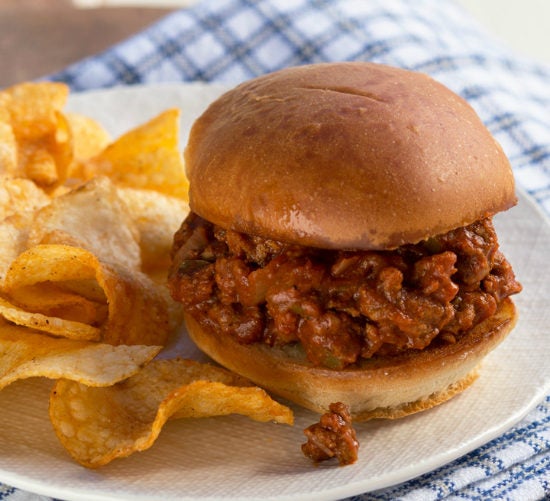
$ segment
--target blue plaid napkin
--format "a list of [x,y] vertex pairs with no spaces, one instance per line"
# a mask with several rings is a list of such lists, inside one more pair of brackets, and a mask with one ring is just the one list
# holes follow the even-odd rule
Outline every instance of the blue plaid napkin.
[[[258,0],[203,0],[192,8],[175,12],[143,32],[99,55],[89,58],[47,78],[67,83],[76,91],[127,84],[192,81],[236,83],[263,73],[298,64],[342,60],[367,60],[403,67],[428,73],[468,100],[507,152],[513,166],[518,184],[534,197],[546,213],[550,213],[550,67],[520,57],[490,37],[457,4],[442,0]],[[550,400],[549,396],[521,422],[502,436],[469,454],[435,471],[395,487],[355,497],[354,500],[497,499],[535,500],[550,496]],[[0,487],[0,500],[10,498],[14,490]]]

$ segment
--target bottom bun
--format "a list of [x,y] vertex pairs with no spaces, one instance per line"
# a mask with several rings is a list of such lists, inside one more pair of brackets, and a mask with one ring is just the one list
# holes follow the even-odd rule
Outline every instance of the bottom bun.
[[353,419],[360,421],[376,418],[398,418],[427,409],[444,402],[462,391],[476,380],[478,367],[483,358],[502,341],[515,325],[517,317],[515,306],[510,298],[502,301],[496,314],[476,326],[455,343],[442,346],[429,347],[421,351],[409,351],[397,356],[368,359],[343,370],[333,370],[311,366],[299,346],[275,348],[263,344],[241,345],[231,337],[218,335],[213,328],[206,328],[190,315],[186,314],[186,323],[190,336],[198,347],[214,360],[228,369],[243,376],[272,393],[319,413],[325,413],[332,402],[343,402],[349,406]]

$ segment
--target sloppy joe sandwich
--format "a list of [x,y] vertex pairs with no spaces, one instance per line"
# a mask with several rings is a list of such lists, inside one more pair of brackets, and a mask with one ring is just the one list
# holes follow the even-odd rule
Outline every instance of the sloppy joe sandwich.
[[460,392],[474,381],[480,361],[505,338],[515,324],[516,311],[510,296],[522,290],[500,248],[491,217],[516,203],[513,174],[504,152],[467,102],[425,74],[375,64],[358,62],[320,64],[290,68],[247,81],[222,95],[193,123],[185,153],[191,212],[175,235],[169,280],[172,296],[183,304],[189,334],[200,349],[224,366],[268,390],[317,412],[324,413],[334,401],[348,404],[354,420],[402,416],[435,406]]

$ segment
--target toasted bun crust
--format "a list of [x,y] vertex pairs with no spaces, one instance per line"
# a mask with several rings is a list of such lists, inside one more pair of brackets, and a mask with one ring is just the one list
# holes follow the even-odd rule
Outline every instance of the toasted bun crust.
[[501,148],[466,101],[424,74],[363,62],[318,64],[287,69],[244,82],[215,101],[193,125],[185,152],[185,158],[190,184],[190,207],[200,216],[223,227],[308,246],[330,248],[385,249],[416,242],[467,224],[510,207],[516,203],[512,170]]
[[374,418],[398,418],[433,407],[449,399],[469,386],[477,378],[477,369],[482,359],[504,339],[515,324],[517,316],[513,302],[508,297],[501,304],[496,314],[478,325],[456,343],[439,347],[429,347],[421,351],[410,352],[397,356],[367,360],[358,366],[339,371],[313,367],[298,351],[273,348],[260,344],[242,345],[229,336],[216,335],[215,329],[203,328],[190,314],[185,315],[189,334],[199,348],[220,364],[272,392],[311,410],[322,413],[327,411],[331,402],[342,402],[348,404],[354,420],[366,420]]

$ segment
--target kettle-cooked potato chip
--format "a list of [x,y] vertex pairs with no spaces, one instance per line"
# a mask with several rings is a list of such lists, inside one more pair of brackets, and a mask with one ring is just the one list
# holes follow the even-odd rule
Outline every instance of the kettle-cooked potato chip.
[[[186,216],[189,210],[187,202],[180,198],[171,196],[152,190],[120,187],[118,191],[119,196],[126,204],[140,234],[139,238],[143,268],[148,272],[158,269],[167,270],[170,263],[170,252],[173,241],[173,236]],[[162,278],[166,280],[166,275]]]
[[0,102],[6,106],[10,113],[12,124],[15,134],[19,138],[33,141],[40,140],[54,132],[58,123],[57,113],[64,109],[70,89],[63,83],[44,82],[40,83],[27,82],[15,85],[1,91],[4,95]]
[[62,444],[75,460],[86,467],[97,468],[119,457],[126,457],[134,452],[146,450],[153,445],[167,420],[171,418],[192,418],[240,414],[261,422],[272,421],[287,424],[293,424],[293,413],[289,408],[271,399],[264,390],[251,385],[247,381],[220,368],[189,360],[173,359],[169,360],[154,360],[133,376],[113,386],[102,388],[94,388],[67,380],[58,380],[50,395],[50,417],[56,433]]
[[64,337],[70,339],[93,341],[99,341],[101,338],[101,332],[99,328],[81,322],[60,318],[26,310],[18,307],[10,303],[4,299],[0,298],[0,316],[11,322],[20,326],[24,326],[51,334],[51,335]]
[[117,263],[135,270],[141,269],[141,253],[139,245],[139,232],[126,204],[121,200],[115,187],[107,177],[98,177],[64,195],[54,198],[50,204],[36,213],[30,229],[27,246],[31,247],[40,244],[65,244],[84,248],[90,251],[100,260],[107,263]]
[[[171,308],[171,300],[165,286],[156,284],[144,273],[114,264],[103,263],[93,254],[87,250],[67,245],[50,244],[34,246],[20,254],[11,264],[4,279],[4,292],[11,303],[22,308],[29,307],[35,312],[47,315],[51,311],[53,298],[57,298],[60,306],[58,312],[61,318],[84,323],[85,318],[75,318],[74,312],[79,310],[60,307],[66,303],[67,296],[75,293],[92,302],[98,303],[99,307],[106,306],[107,315],[96,318],[98,325],[92,325],[100,328],[103,342],[114,344],[141,344],[164,345],[173,326],[170,319]],[[48,309],[43,310],[38,302],[41,296]]]
[[57,165],[56,160],[51,149],[53,148],[37,148],[33,146],[31,147],[27,147],[21,156],[25,165],[25,175],[41,186],[51,186],[59,180]]
[[[27,179],[14,177],[0,174],[0,289],[3,282],[6,271],[13,260],[24,250],[31,221],[34,216],[34,211],[51,203],[48,195],[33,182]],[[3,162],[0,157],[0,171]],[[3,146],[0,139],[0,151]]]
[[11,128],[17,144],[17,162],[6,172],[19,177],[27,177],[40,185],[49,187],[65,179],[68,166],[72,160],[72,147],[66,121],[61,112],[67,100],[69,90],[66,84],[46,82],[41,83],[23,83],[1,91],[0,105],[6,109],[10,116]]
[[113,346],[108,344],[55,338],[22,327],[0,323],[0,389],[17,380],[32,377],[62,378],[79,382],[91,386],[104,386],[111,385],[137,373],[143,365],[153,359],[160,350],[160,346],[127,345]]
[[2,289],[5,276],[9,267],[13,261],[24,249],[28,231],[27,226],[29,219],[24,213],[11,216],[0,222],[0,290]]
[[[29,180],[24,178],[15,178],[11,176],[0,174],[0,222],[6,218],[16,214],[24,213],[28,214],[50,203],[50,197],[40,188],[36,184]],[[0,150],[3,148],[0,143]]]
[[96,156],[82,163],[82,169],[85,179],[89,179],[98,175],[108,175],[116,185],[153,190],[187,200],[188,183],[184,170],[183,158],[179,148],[179,124],[180,112],[175,108],[162,113],[148,122],[133,129],[121,136]]
[[110,144],[111,140],[111,136],[103,127],[103,126],[93,119],[84,115],[76,113],[66,113],[65,115],[73,141],[73,156],[75,160],[85,160],[98,154]]
[[14,173],[17,169],[17,144],[11,123],[11,116],[5,102],[10,101],[5,94],[0,93],[0,173]]

